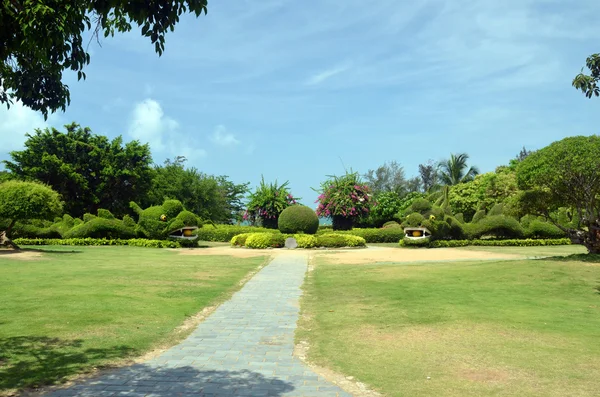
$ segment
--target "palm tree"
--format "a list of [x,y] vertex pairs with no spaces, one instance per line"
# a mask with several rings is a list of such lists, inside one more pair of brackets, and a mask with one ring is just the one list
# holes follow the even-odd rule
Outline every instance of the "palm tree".
[[467,169],[467,161],[469,157],[467,153],[462,153],[458,154],[451,154],[450,159],[440,162],[438,166],[439,168],[439,180],[446,185],[455,185],[461,183],[468,182],[474,179],[475,176],[479,174],[478,168],[473,166]]

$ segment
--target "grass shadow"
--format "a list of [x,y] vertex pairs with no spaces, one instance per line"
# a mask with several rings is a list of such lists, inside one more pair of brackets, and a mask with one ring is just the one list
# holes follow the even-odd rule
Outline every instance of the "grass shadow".
[[65,250],[57,249],[35,248],[21,248],[20,250],[16,250],[4,249],[0,250],[0,255],[12,255],[27,252],[41,253],[48,254],[70,254],[81,253],[84,251],[77,250],[73,250],[63,249]]
[[17,336],[19,337],[0,338],[0,393],[7,390],[27,388],[56,383],[67,377],[80,372],[96,360],[107,360],[123,358],[135,353],[135,349],[124,346],[116,346],[109,348],[82,348],[84,342],[80,339],[72,340],[67,340],[56,338],[29,336]]
[[562,262],[571,262],[575,261],[591,263],[600,263],[600,254],[594,254],[586,253],[584,254],[575,254],[564,256],[555,256],[551,257],[541,258],[539,260],[553,261]]

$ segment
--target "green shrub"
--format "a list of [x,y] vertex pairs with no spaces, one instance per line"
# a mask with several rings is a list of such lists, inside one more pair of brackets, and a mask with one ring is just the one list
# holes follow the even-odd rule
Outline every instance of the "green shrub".
[[471,229],[471,238],[479,238],[486,235],[491,235],[500,238],[516,238],[523,237],[525,233],[524,229],[518,221],[509,217],[501,215],[494,216],[489,216],[484,218],[477,223],[476,226]]
[[496,203],[490,210],[489,209],[488,216],[494,216],[503,215],[504,209],[504,204],[500,203]]
[[485,210],[478,210],[474,215],[471,221],[471,223],[477,223],[482,220],[485,216],[486,215]]
[[278,221],[278,227],[281,232],[291,234],[298,233],[315,234],[319,227],[319,220],[315,212],[309,207],[302,205],[293,205],[284,209],[279,216]]
[[[363,228],[365,229],[356,228],[349,231],[337,231],[336,234],[348,234],[364,238],[367,243],[396,243],[400,239],[404,237],[404,231],[402,227],[389,227],[387,228]],[[327,234],[332,232],[324,230],[325,231],[319,231],[318,234]]]
[[318,243],[318,239],[314,235],[304,234],[297,234],[293,236],[296,240],[298,247],[299,248],[303,248],[308,249],[317,247]]
[[415,239],[404,238],[398,242],[401,247],[413,248],[420,247],[429,247],[430,243],[430,240],[426,238],[422,239]]
[[17,222],[14,227],[11,235],[15,238],[35,238],[58,239],[62,238],[62,236],[58,229],[52,224],[48,226],[38,223],[38,225],[30,223]]
[[109,219],[97,217],[96,218],[70,229],[63,237],[67,239],[76,238],[93,238],[116,239],[131,239],[135,237],[135,232],[133,228],[125,226],[122,221],[115,219]]
[[416,227],[420,226],[425,219],[425,217],[419,213],[418,212],[414,212],[407,216],[406,220],[403,223],[403,227]]
[[527,237],[536,238],[554,239],[566,237],[566,233],[556,226],[550,223],[535,219],[529,223],[529,225],[526,229],[526,233]]
[[458,213],[454,215],[454,218],[462,224],[463,222],[464,224],[464,215],[462,213]]
[[82,219],[78,218],[74,218],[73,221],[73,226],[77,226],[84,223]]
[[167,220],[170,220],[176,217],[177,217],[178,214],[184,210],[184,208],[182,204],[179,200],[165,200],[162,206],[162,209],[167,217]]
[[432,207],[432,203],[428,200],[424,198],[416,198],[412,203],[410,208],[411,208],[413,212],[416,212],[423,213],[430,210]]
[[262,232],[281,233],[277,230],[275,230],[258,227],[250,226],[222,225],[217,225],[216,227],[205,225],[197,230],[196,233],[201,241],[222,242],[230,242],[233,237],[239,234],[248,233],[260,233]]
[[350,234],[344,233],[330,233],[326,234],[317,235],[317,246],[320,247],[334,248],[349,247],[357,247],[366,246],[366,242],[364,238]]
[[402,227],[401,226],[398,222],[394,221],[388,221],[383,224],[382,228],[398,227]]
[[89,213],[85,213],[83,216],[83,221],[86,223],[96,218],[96,215],[91,214]]
[[245,246],[246,240],[252,233],[243,233],[241,234],[235,235],[230,241],[231,246],[236,246],[241,247]]
[[106,239],[84,238],[56,239],[32,239],[20,238],[15,240],[15,243],[19,245],[61,245],[84,246],[132,246],[154,248],[180,248],[180,244],[178,242],[163,240],[133,239]]
[[125,215],[122,219],[123,225],[126,227],[131,228],[135,228],[136,224],[136,223],[131,216],[127,215]]
[[522,226],[526,229],[528,229],[532,221],[536,220],[539,218],[537,216],[533,215],[526,215],[522,217],[521,216],[520,222]]
[[285,242],[285,238],[283,234],[279,233],[263,232],[265,233],[252,233],[246,238],[245,245],[248,248],[260,249],[273,248],[280,248],[284,246]]
[[546,246],[569,245],[571,244],[571,240],[567,238],[563,238],[561,239],[518,239],[496,240],[440,240],[431,242],[430,247],[433,248],[446,248],[470,246],[521,246],[525,247],[530,246]]
[[98,217],[106,219],[115,219],[114,215],[108,210],[104,209],[98,209],[97,214]]

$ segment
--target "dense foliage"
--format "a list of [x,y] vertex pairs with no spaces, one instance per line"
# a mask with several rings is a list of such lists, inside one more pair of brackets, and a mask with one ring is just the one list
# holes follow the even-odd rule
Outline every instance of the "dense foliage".
[[583,71],[575,77],[572,84],[576,89],[581,90],[589,99],[593,96],[600,97],[600,54],[591,54],[586,61],[586,66],[589,70],[589,74],[585,74]]
[[0,183],[0,222],[5,235],[0,237],[0,244],[9,244],[9,241],[4,241],[5,238],[10,238],[12,230],[18,220],[19,221],[33,218],[40,219],[49,219],[61,213],[63,204],[60,200],[59,195],[48,186],[34,182],[9,181]]
[[300,205],[292,205],[281,212],[278,219],[278,229],[283,233],[291,234],[300,233],[314,234],[317,232],[319,225],[319,220],[314,210],[306,206]]
[[130,201],[145,196],[150,189],[153,174],[151,167],[152,160],[149,145],[134,141],[123,144],[121,136],[111,140],[106,137],[93,134],[89,128],[83,128],[74,123],[65,126],[66,132],[61,132],[53,128],[38,129],[32,134],[28,134],[24,150],[10,152],[12,161],[5,161],[6,168],[19,178],[39,181],[50,186],[60,194],[65,203],[65,212],[77,218],[87,212],[94,213],[100,208],[108,209],[119,217],[127,213]]
[[113,35],[117,32],[130,32],[133,24],[141,28],[142,36],[148,37],[159,55],[163,53],[166,33],[173,30],[183,13],[191,12],[197,16],[207,12],[207,0],[148,1],[144,0],[83,1],[41,0],[6,0],[0,6],[0,74],[0,103],[10,104],[12,100],[18,100],[31,109],[42,112],[45,116],[59,109],[65,110],[70,101],[69,87],[62,82],[63,72],[70,70],[78,73],[78,79],[85,78],[84,67],[91,61],[87,45],[83,37],[85,31],[91,31],[96,37]]
[[332,233],[331,232],[317,235],[297,234],[285,234],[269,232],[258,232],[256,233],[244,233],[232,237],[230,244],[236,247],[244,247],[257,249],[280,248],[284,246],[286,237],[292,237],[296,239],[298,248],[316,248],[320,247],[325,248],[363,247],[367,244],[364,238],[350,234]]
[[289,181],[279,185],[276,180],[274,183],[266,183],[263,176],[259,185],[254,192],[250,194],[247,209],[242,218],[254,224],[260,224],[264,227],[271,229],[276,229],[278,225],[277,222],[280,213],[289,206],[297,204],[297,200],[288,189]]
[[[600,253],[600,172],[600,135],[570,137],[554,143],[532,154],[519,164],[517,171],[518,186],[524,191],[519,196],[522,212],[543,216],[567,233],[573,241],[584,245],[592,253]],[[567,225],[561,224],[558,214],[561,207],[570,208],[572,213],[576,215],[575,224]]]
[[131,246],[153,248],[181,248],[181,245],[177,241],[160,240],[138,239],[107,239],[85,238],[55,239],[31,238],[19,238],[14,241],[21,245],[57,245],[80,246]]

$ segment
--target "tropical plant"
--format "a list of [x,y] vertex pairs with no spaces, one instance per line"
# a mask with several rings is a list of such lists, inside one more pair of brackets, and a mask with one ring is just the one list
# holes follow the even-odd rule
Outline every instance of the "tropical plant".
[[266,183],[263,176],[260,184],[253,193],[250,194],[246,211],[243,216],[244,220],[248,221],[252,224],[261,223],[264,227],[272,229],[277,229],[278,225],[277,221],[280,214],[283,210],[292,205],[296,204],[299,199],[294,197],[290,192],[288,188],[289,182],[287,181],[280,186],[276,180],[274,183]]
[[333,230],[348,230],[352,228],[353,220],[363,217],[368,215],[372,207],[375,203],[372,196],[370,188],[362,182],[358,173],[347,173],[341,177],[333,176],[329,176],[327,180],[322,183],[319,196],[317,200],[318,206],[316,212],[319,217],[331,217],[333,221]]
[[464,153],[459,154],[451,154],[450,158],[439,163],[439,181],[445,185],[455,185],[473,180],[476,175],[480,173],[477,167],[468,167],[467,162],[469,158],[468,154]]

